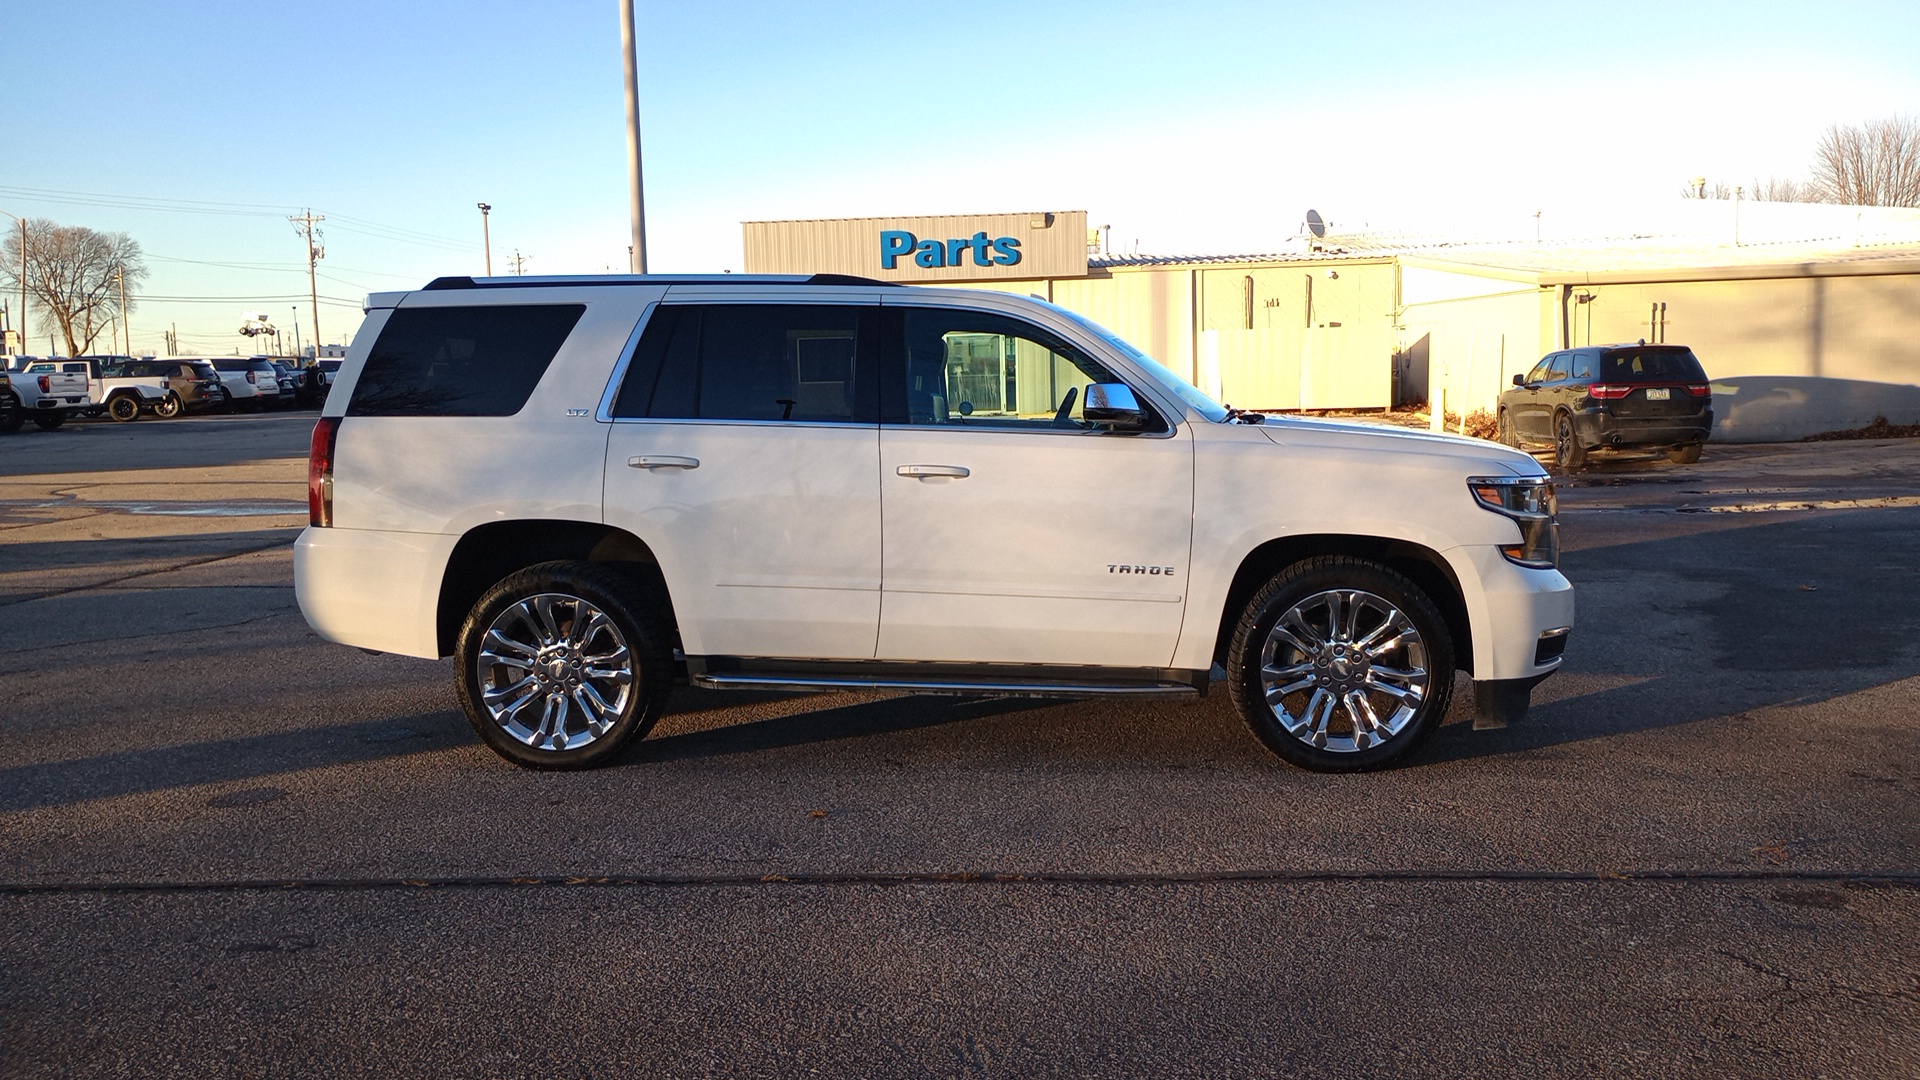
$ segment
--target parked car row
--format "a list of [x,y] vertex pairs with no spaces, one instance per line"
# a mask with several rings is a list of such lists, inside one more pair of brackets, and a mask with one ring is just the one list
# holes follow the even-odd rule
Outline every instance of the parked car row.
[[146,415],[168,419],[188,413],[221,412],[319,406],[323,401],[339,359],[293,368],[284,361],[263,357],[194,357],[138,358],[111,355],[70,358],[11,357],[0,383],[0,432],[14,432],[29,419],[44,429],[55,429],[74,416],[105,416],[129,423]]

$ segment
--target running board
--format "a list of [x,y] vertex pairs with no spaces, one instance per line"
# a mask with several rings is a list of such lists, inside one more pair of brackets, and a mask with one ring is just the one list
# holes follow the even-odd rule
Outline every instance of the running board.
[[1203,692],[1196,686],[1179,683],[1127,683],[1105,684],[1013,680],[922,679],[875,676],[807,676],[787,674],[741,673],[695,673],[689,677],[693,686],[711,689],[743,689],[812,692],[843,691],[879,691],[934,695],[1045,698],[1081,698],[1103,696],[1122,696],[1140,698],[1199,698]]

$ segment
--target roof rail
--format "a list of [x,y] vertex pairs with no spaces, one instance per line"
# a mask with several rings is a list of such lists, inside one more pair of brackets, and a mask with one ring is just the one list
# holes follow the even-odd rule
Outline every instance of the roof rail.
[[899,284],[849,275],[821,273],[809,276],[724,274],[714,275],[584,275],[476,278],[469,276],[445,276],[433,279],[422,291],[635,284],[762,285],[884,286],[897,288]]

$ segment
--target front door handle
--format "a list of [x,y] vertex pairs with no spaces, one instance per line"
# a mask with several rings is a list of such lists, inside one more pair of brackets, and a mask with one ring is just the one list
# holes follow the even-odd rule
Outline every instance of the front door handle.
[[898,476],[922,479],[937,478],[967,478],[970,474],[970,470],[964,467],[947,465],[929,465],[915,464],[899,466],[896,470]]
[[652,471],[665,468],[692,469],[699,467],[699,460],[691,457],[671,456],[637,456],[628,458],[628,467]]

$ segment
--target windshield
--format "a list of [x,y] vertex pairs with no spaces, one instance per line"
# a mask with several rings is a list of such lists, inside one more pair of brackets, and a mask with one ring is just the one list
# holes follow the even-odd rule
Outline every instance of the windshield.
[[1167,367],[1122,338],[1084,316],[1045,301],[1038,301],[1090,332],[1131,359],[1211,422],[1223,422],[1230,416],[1227,409]]

